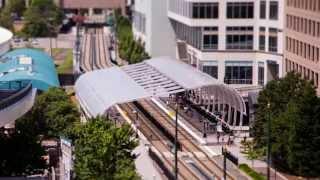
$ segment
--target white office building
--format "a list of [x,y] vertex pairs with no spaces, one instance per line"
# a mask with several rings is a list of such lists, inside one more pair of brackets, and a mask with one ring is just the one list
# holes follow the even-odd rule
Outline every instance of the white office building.
[[[230,84],[236,87],[242,87],[264,85],[269,81],[282,75],[283,45],[284,9],[284,2],[281,0],[180,0],[167,0],[166,10],[163,6],[165,1],[137,0],[134,6],[136,12],[134,15],[134,29],[136,37],[140,37],[139,33],[136,33],[137,22],[144,22],[141,26],[146,28],[144,35],[142,36],[146,41],[146,46],[147,52],[150,48],[158,53],[151,53],[152,56],[167,55],[165,51],[162,52],[158,49],[175,49],[179,58],[225,83]],[[160,10],[165,11],[167,18],[160,16],[161,21],[156,21],[159,19],[153,19],[158,13],[163,14]],[[172,37],[175,42],[173,46],[167,42],[171,36],[171,27],[174,31],[174,37]],[[145,12],[141,21],[136,20],[140,16],[139,12]],[[153,4],[155,1],[157,10],[148,4]],[[147,8],[142,11],[139,11],[141,7]]]
[[133,4],[133,32],[135,36],[135,39],[140,41],[144,44],[146,52],[150,55],[154,57],[161,56],[168,56],[175,57],[176,51],[175,47],[176,45],[175,34],[173,28],[170,23],[170,21],[167,15],[167,0],[135,0]]

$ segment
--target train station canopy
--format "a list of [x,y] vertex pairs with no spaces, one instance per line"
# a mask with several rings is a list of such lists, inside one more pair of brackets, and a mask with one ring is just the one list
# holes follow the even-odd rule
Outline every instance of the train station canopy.
[[221,94],[215,94],[215,96],[222,95],[226,97],[222,99],[227,103],[232,104],[237,110],[245,112],[245,105],[243,100],[237,92],[218,80],[183,62],[166,57],[160,57],[144,61],[140,63],[118,67],[113,67],[101,70],[92,71],[80,76],[75,85],[76,95],[85,113],[90,117],[94,117],[100,115],[105,115],[110,107],[114,105],[152,97],[166,97],[172,94],[188,90],[192,90],[209,87],[214,87],[218,93],[221,92]]

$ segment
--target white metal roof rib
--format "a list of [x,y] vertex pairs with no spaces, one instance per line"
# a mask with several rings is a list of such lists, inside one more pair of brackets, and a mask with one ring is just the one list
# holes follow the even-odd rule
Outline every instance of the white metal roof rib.
[[210,85],[224,84],[217,80],[186,63],[182,62],[183,61],[174,60],[168,57],[160,57],[158,58],[154,58],[144,62],[147,62],[145,63],[151,66],[166,76],[170,79],[178,84],[184,88],[184,89],[189,90],[199,88]]
[[145,98],[150,96],[148,92],[146,91],[134,81],[124,72],[118,67],[114,67],[106,69],[89,72],[81,76],[77,81],[75,85],[76,95],[78,98],[82,107],[84,107],[87,112],[91,116],[95,117],[96,116],[105,114],[105,111],[115,104],[120,103],[129,102],[138,99]]
[[0,45],[3,43],[5,43],[10,40],[11,40],[11,39],[13,36],[12,32],[11,32],[8,30],[4,28],[0,27]]
[[217,99],[227,103],[232,103],[235,108],[243,112],[243,100],[237,92],[230,89],[222,83],[208,75],[182,62],[166,57],[157,57],[137,64],[120,67],[114,67],[102,70],[92,71],[80,76],[75,85],[76,95],[83,109],[89,117],[93,117],[106,114],[106,111],[114,105],[118,104],[151,97],[162,97],[171,94],[184,91],[202,88],[208,92],[213,91],[224,91],[219,93],[214,93],[215,96],[221,96]]

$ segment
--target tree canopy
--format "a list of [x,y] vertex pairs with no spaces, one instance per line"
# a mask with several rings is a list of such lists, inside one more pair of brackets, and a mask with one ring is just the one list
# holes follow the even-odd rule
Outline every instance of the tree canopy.
[[3,8],[5,9],[1,10],[0,15],[0,26],[4,27],[8,29],[13,30],[13,20],[11,16],[11,14],[8,8]]
[[88,123],[77,126],[74,131],[75,147],[75,153],[76,157],[75,164],[76,179],[95,179],[99,180],[108,179],[122,180],[125,179],[130,180],[141,179],[135,171],[134,156],[132,155],[132,151],[138,144],[137,140],[132,137],[134,137],[134,133],[131,128],[127,125],[121,127],[117,127],[105,119],[101,117],[90,119]]
[[275,166],[292,173],[296,175],[311,176],[320,176],[320,153],[319,149],[320,145],[320,101],[311,82],[301,79],[299,74],[288,73],[287,76],[281,79],[269,82],[259,96],[258,101],[258,107],[255,121],[253,127],[253,134],[255,142],[261,147],[266,146],[267,138],[267,122],[270,118],[271,126],[272,160]]
[[11,0],[9,1],[8,2],[8,3],[5,8],[8,8],[9,12],[14,14],[20,17],[21,16],[22,16],[26,8],[26,5],[25,0]]
[[144,45],[141,41],[142,40],[135,40],[133,36],[132,27],[130,22],[127,18],[120,15],[120,12],[116,12],[115,15],[116,25],[116,29],[117,37],[119,41],[119,54],[121,58],[126,60],[131,64],[137,63],[149,58],[150,58],[148,54],[145,52]]
[[36,37],[51,36],[55,34],[55,29],[61,22],[63,18],[63,16],[62,12],[55,4],[52,0],[32,0],[30,7],[26,10],[24,14],[26,23],[24,27],[23,31],[27,36]]
[[16,130],[8,134],[3,131],[0,131],[0,176],[16,176],[31,175],[37,173],[42,173],[46,166],[46,161],[41,157],[46,154],[40,143],[38,137],[30,136],[25,130],[25,128],[21,129],[16,127]]
[[71,102],[70,98],[65,91],[59,88],[51,88],[47,91],[37,97],[34,105],[31,111],[22,118],[16,121],[16,126],[21,128],[25,128],[30,130],[30,134],[37,135],[42,135],[52,137],[67,136],[70,131],[73,127],[76,122],[79,122],[79,113],[76,106]]

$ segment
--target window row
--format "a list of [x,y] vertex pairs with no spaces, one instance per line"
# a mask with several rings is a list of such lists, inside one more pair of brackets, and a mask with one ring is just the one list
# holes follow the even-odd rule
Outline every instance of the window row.
[[319,13],[320,9],[320,1],[318,0],[287,0],[286,3],[287,1],[287,6],[290,7],[298,8],[308,10],[314,11],[318,11]]
[[[252,64],[245,63],[243,65],[242,62],[237,62],[236,65],[226,63],[225,70],[225,77],[224,79],[225,83],[230,84],[252,84],[253,69]],[[218,79],[218,65],[212,65],[204,64],[206,65],[202,65],[202,71],[217,79]],[[263,67],[259,68],[259,77],[260,83],[264,84],[264,69]]]
[[226,49],[231,50],[252,50],[254,42],[253,41],[253,27],[247,27],[243,26],[245,27],[227,27],[226,30]]
[[250,18],[254,18],[254,3],[252,2],[228,2],[227,5],[227,18],[244,19]]
[[310,35],[310,36],[319,37],[320,37],[320,22],[315,21],[310,19],[305,18],[291,15],[287,15],[286,18],[287,25],[286,23],[287,28],[288,28],[297,32],[299,32]]
[[318,88],[319,86],[319,73],[313,71],[308,68],[305,67],[288,59],[285,59],[286,72],[292,72],[300,73],[302,77],[313,82],[313,85]]
[[201,49],[202,47],[202,35],[203,37],[202,31],[202,27],[191,27],[177,21],[173,20],[171,20],[172,25],[176,35],[177,39],[181,40],[186,41],[186,43],[198,49]]
[[253,69],[252,65],[250,66],[230,66],[226,65],[225,70],[225,75],[224,82],[227,84],[252,84]]
[[[269,15],[269,19],[274,20],[278,20],[279,12],[279,6],[278,1],[270,1]],[[267,7],[267,2],[265,0],[261,0],[263,1],[260,1],[260,19],[266,19]]]
[[314,46],[298,40],[288,37],[286,37],[286,51],[290,52],[298,56],[302,57],[311,61],[318,62],[319,62],[320,54],[319,54],[320,52],[319,47]]
[[199,19],[209,19],[218,18],[219,16],[219,4],[217,3],[192,3],[192,18]]
[[[274,28],[269,28],[269,42],[268,51],[271,52],[278,52],[278,30]],[[260,27],[259,38],[259,50],[261,51],[265,51],[266,49],[266,40],[265,27]]]
[[133,14],[133,25],[137,31],[138,31],[144,34],[146,33],[146,18],[144,14],[136,11],[134,11]]

